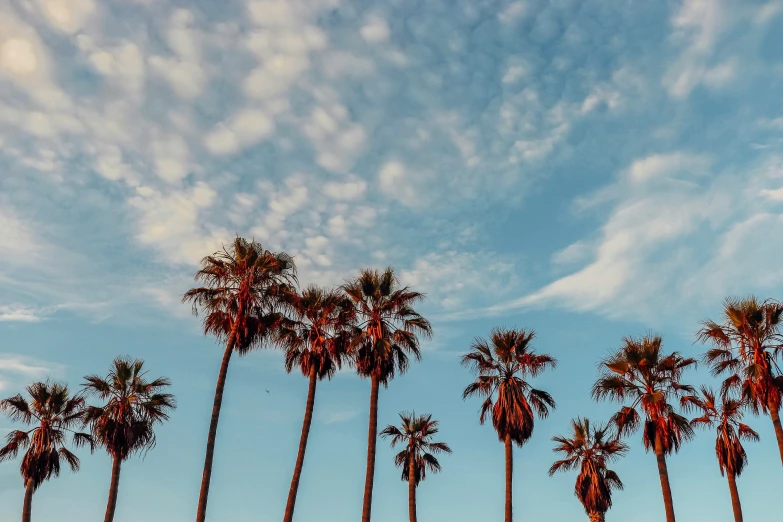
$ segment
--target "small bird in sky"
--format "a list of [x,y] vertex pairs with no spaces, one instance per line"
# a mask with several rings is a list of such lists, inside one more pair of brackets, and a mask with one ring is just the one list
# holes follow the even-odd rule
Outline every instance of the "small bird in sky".
[[265,393],[270,393],[269,390],[264,390],[267,392]]

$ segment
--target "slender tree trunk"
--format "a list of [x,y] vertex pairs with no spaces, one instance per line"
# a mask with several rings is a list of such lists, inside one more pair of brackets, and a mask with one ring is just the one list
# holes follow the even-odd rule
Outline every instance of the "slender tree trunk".
[[298,489],[305,456],[306,449],[312,420],[317,381],[316,367],[312,365],[309,377],[309,383],[307,400],[298,453],[285,511],[284,522],[292,522]]
[[781,458],[781,462],[783,463],[783,426],[781,426],[781,422],[778,409],[771,402],[768,406],[770,416],[772,420],[779,450]]
[[226,350],[223,357],[218,378],[209,429],[205,461],[196,517],[197,522],[205,522],[209,489],[213,462],[214,449],[219,418],[228,368],[231,356],[234,349],[236,334],[236,324],[228,339]]
[[22,517],[22,522],[31,522],[31,511],[33,495],[34,492],[33,481],[32,479],[28,479],[26,485],[23,508]]
[[370,522],[371,518],[371,508],[373,488],[377,432],[377,410],[378,406],[379,382],[378,378],[373,376],[371,379],[371,386],[370,409],[368,435],[368,446],[366,475],[362,515],[362,522]]
[[605,513],[597,511],[593,511],[589,513],[589,521],[592,522],[605,522]]
[[415,460],[412,452],[409,461],[409,468],[408,472],[409,476],[409,514],[410,522],[417,522],[416,503],[416,493],[415,470]]
[[115,512],[121,469],[121,459],[114,457],[113,461],[111,481],[107,506],[104,522],[113,522]]
[[743,518],[741,505],[738,491],[736,482],[736,478],[731,472],[727,472],[729,487],[730,491],[735,522],[743,522]]
[[673,500],[669,481],[667,465],[662,443],[659,436],[656,434],[654,447],[663,496],[667,522],[675,522],[675,517],[673,505]]
[[512,522],[513,518],[512,509],[512,493],[513,489],[512,485],[513,475],[513,450],[511,438],[509,434],[507,434],[504,441],[505,449],[505,472],[506,476],[505,503],[505,522]]

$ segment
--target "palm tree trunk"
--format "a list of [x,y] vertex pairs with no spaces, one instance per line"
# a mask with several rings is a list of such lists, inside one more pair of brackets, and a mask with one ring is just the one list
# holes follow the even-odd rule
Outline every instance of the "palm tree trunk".
[[371,380],[370,415],[368,433],[368,447],[366,473],[365,488],[364,492],[362,516],[362,522],[370,522],[371,516],[371,508],[373,488],[377,432],[377,409],[378,405],[379,381],[377,377],[373,376]]
[[605,522],[605,513],[597,511],[591,511],[588,516],[589,516],[589,521],[592,522]]
[[197,510],[196,522],[205,522],[208,497],[212,468],[217,429],[228,368],[231,356],[234,349],[236,334],[236,321],[228,340],[226,350],[223,357],[217,383],[210,424],[207,445],[204,468]]
[[657,463],[663,496],[667,522],[675,522],[675,517],[673,505],[673,500],[668,475],[668,470],[662,443],[658,434],[657,436],[656,434],[654,447]]
[[409,460],[409,468],[408,472],[409,476],[409,514],[410,522],[417,522],[416,503],[415,461],[412,451]]
[[736,477],[732,473],[728,472],[727,473],[728,480],[732,503],[733,510],[735,522],[743,522],[743,518],[741,505],[736,482]]
[[772,400],[768,405],[769,411],[770,416],[772,420],[779,450],[781,458],[781,462],[783,463],[783,426],[781,426],[781,422],[778,409],[772,404]]
[[33,494],[34,493],[33,480],[28,478],[26,485],[23,508],[22,517],[22,522],[31,522],[31,509]]
[[110,485],[109,496],[104,522],[113,522],[115,512],[121,468],[121,459],[114,457],[113,461],[111,483]]
[[512,512],[512,490],[513,468],[513,449],[510,434],[507,434],[504,441],[505,447],[505,470],[506,478],[505,501],[505,522],[512,522],[513,517]]
[[306,407],[302,429],[298,453],[285,511],[284,522],[291,522],[293,517],[298,488],[304,461],[307,444],[312,420],[317,381],[316,367],[312,366],[310,371],[308,393]]

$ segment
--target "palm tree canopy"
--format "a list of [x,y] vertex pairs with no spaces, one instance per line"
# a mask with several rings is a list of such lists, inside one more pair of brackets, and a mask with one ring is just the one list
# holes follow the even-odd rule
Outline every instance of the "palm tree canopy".
[[682,398],[683,407],[696,409],[701,415],[690,422],[694,427],[715,428],[716,432],[716,456],[722,476],[727,472],[738,477],[742,472],[747,463],[747,456],[741,441],[759,441],[759,434],[742,422],[745,404],[743,400],[724,395],[717,399],[714,391],[707,387],[701,387],[701,395],[690,395]]
[[401,421],[401,427],[390,425],[380,433],[383,438],[391,437],[391,447],[401,444],[405,445],[404,449],[395,456],[395,465],[401,468],[402,472],[401,479],[408,482],[410,475],[410,463],[412,458],[414,465],[414,480],[416,485],[426,478],[426,471],[437,473],[442,469],[435,455],[441,453],[448,453],[452,451],[446,443],[440,442],[433,442],[432,438],[438,433],[438,421],[433,420],[430,414],[418,416],[413,413],[403,412],[399,414]]
[[[660,436],[660,441],[666,454],[677,451],[681,443],[693,437],[693,431],[687,419],[674,410],[673,402],[684,395],[694,393],[694,388],[681,382],[683,370],[696,365],[696,359],[682,357],[677,351],[667,355],[662,352],[662,337],[650,334],[640,338],[625,338],[621,347],[600,363],[600,376],[591,393],[596,400],[607,399],[629,403],[612,417],[612,423],[616,425],[619,435],[630,434],[643,425],[644,431],[643,442],[647,450],[654,447],[656,436]],[[640,407],[645,417],[643,423],[639,412]]]
[[60,474],[61,458],[74,471],[79,471],[79,458],[65,447],[65,439],[70,433],[75,447],[87,445],[94,449],[92,437],[87,433],[76,432],[73,428],[80,424],[85,400],[80,397],[70,397],[67,385],[48,381],[34,383],[25,389],[30,397],[29,403],[21,394],[0,401],[0,409],[14,421],[33,427],[28,430],[13,430],[8,435],[5,447],[0,448],[0,462],[15,458],[20,450],[26,450],[21,464],[20,471],[25,482],[32,480],[34,491],[45,481]]
[[471,368],[476,375],[476,380],[464,389],[463,399],[473,395],[485,397],[480,414],[480,421],[483,425],[491,409],[493,426],[502,442],[508,434],[515,443],[520,446],[532,436],[534,425],[534,412],[541,418],[546,418],[551,408],[555,408],[555,402],[549,393],[533,388],[526,379],[536,376],[545,370],[556,366],[556,359],[546,354],[537,354],[530,346],[535,335],[534,331],[496,328],[492,331],[489,340],[478,338],[472,344],[471,351],[463,356],[461,360],[462,364]]
[[94,375],[85,377],[83,388],[84,394],[93,395],[105,402],[102,406],[89,406],[84,410],[83,423],[90,426],[94,440],[106,449],[113,458],[124,460],[134,453],[152,448],[156,443],[154,425],[168,419],[169,411],[176,407],[174,396],[162,391],[170,385],[170,381],[166,378],[147,380],[143,361],[122,357],[114,360],[109,375],[105,378]]
[[278,342],[285,351],[285,368],[289,373],[297,366],[306,377],[314,369],[318,379],[331,378],[344,362],[349,362],[349,326],[354,315],[350,299],[343,293],[336,290],[328,290],[315,286],[310,286],[300,293],[290,292],[283,298],[290,309],[290,317],[283,319],[278,334]]
[[355,348],[355,360],[358,373],[365,377],[373,377],[386,386],[396,373],[404,373],[409,365],[408,354],[412,354],[416,359],[420,359],[419,336],[430,337],[432,332],[430,323],[412,307],[423,298],[423,294],[412,291],[407,287],[401,287],[392,267],[382,271],[367,268],[361,271],[358,277],[345,283],[342,288],[353,302],[356,314],[353,337],[353,344]]
[[279,321],[280,315],[276,313],[281,295],[296,283],[296,271],[293,258],[284,253],[274,253],[264,249],[259,243],[237,237],[231,246],[204,258],[195,276],[195,280],[203,282],[205,286],[189,290],[183,297],[183,302],[192,302],[194,315],[201,309],[205,314],[203,323],[205,334],[215,335],[219,340],[226,341],[236,326],[235,350],[242,355],[265,340]]
[[783,351],[783,337],[780,332],[783,304],[773,300],[759,302],[753,295],[744,299],[728,298],[724,301],[723,320],[721,324],[708,320],[702,322],[702,327],[697,336],[699,341],[714,345],[705,354],[704,359],[711,367],[713,375],[728,375],[723,386],[722,393],[732,390],[738,390],[754,413],[767,412],[769,407],[780,409],[783,387],[783,377],[774,359]]
[[612,506],[612,489],[623,489],[623,485],[618,475],[607,467],[608,463],[626,454],[629,447],[611,434],[608,427],[604,425],[591,425],[589,419],[572,419],[572,431],[569,437],[556,436],[552,440],[558,444],[553,451],[562,453],[564,458],[555,462],[549,470],[550,476],[559,471],[580,470],[575,487],[575,494],[583,505],[587,513],[595,512],[604,513]]

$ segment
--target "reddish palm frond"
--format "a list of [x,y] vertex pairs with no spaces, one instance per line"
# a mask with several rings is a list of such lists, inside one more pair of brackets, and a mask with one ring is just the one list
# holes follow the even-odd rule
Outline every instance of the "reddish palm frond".
[[0,401],[0,409],[13,420],[33,427],[29,431],[13,430],[7,437],[5,446],[0,449],[0,461],[15,458],[21,450],[25,451],[20,467],[20,471],[25,483],[30,479],[35,490],[46,480],[59,475],[62,459],[74,471],[79,470],[79,459],[64,446],[66,435],[72,435],[74,446],[88,445],[93,450],[93,440],[90,434],[73,431],[80,422],[84,407],[84,400],[80,397],[70,397],[67,385],[48,381],[34,383],[26,388],[31,401],[19,395]]
[[549,470],[550,476],[560,471],[580,470],[575,486],[575,494],[583,505],[587,513],[595,512],[604,513],[612,506],[612,489],[623,489],[623,485],[616,473],[607,468],[608,463],[626,454],[628,447],[611,433],[608,426],[600,425],[591,425],[589,419],[572,419],[572,431],[569,437],[558,436],[552,439],[558,444],[553,451],[562,453],[565,458],[554,463]]
[[721,393],[738,392],[754,413],[768,413],[770,408],[777,410],[781,407],[781,399],[783,392],[781,373],[775,361],[776,357],[783,351],[783,337],[780,332],[783,304],[773,300],[758,301],[753,295],[743,299],[727,298],[724,302],[723,323],[708,320],[704,321],[697,335],[697,340],[714,346],[704,354],[704,360],[710,365],[713,375],[727,375]]
[[600,363],[601,374],[592,391],[594,399],[629,403],[613,416],[611,422],[617,427],[618,435],[622,436],[635,432],[639,427],[643,427],[643,441],[646,449],[651,449],[659,435],[665,453],[677,452],[683,441],[691,439],[693,432],[688,420],[677,413],[672,404],[683,396],[694,392],[694,387],[681,383],[683,371],[696,365],[695,359],[683,357],[676,352],[666,355],[662,353],[662,337],[655,335],[649,335],[639,338],[625,338],[621,347]]
[[747,464],[747,456],[741,441],[759,441],[758,433],[742,422],[746,403],[742,400],[723,394],[717,398],[715,392],[709,388],[702,387],[699,395],[690,395],[682,398],[682,403],[685,408],[697,410],[700,415],[691,421],[692,426],[706,428],[716,428],[716,457],[722,475],[729,473],[734,476],[739,476]]
[[350,326],[355,314],[349,298],[343,293],[336,290],[326,290],[316,286],[310,286],[300,293],[292,292],[286,293],[282,299],[290,311],[290,316],[282,319],[277,335],[277,344],[281,346],[285,352],[285,370],[290,373],[297,366],[306,377],[313,369],[319,380],[332,377],[343,364],[350,363]]
[[177,407],[173,395],[161,391],[171,385],[167,378],[160,378],[150,381],[146,379],[143,360],[135,360],[123,357],[115,359],[106,378],[95,376],[87,376],[83,385],[83,393],[95,396],[105,402],[100,406],[91,406],[86,408],[82,418],[84,425],[89,426],[95,442],[105,448],[112,457],[121,460],[125,460],[134,453],[148,450],[154,447],[156,442],[154,426],[168,419],[170,411]]
[[549,355],[536,353],[530,346],[535,335],[533,331],[496,328],[492,331],[488,341],[477,337],[471,346],[471,351],[461,357],[461,362],[475,373],[476,379],[466,387],[463,393],[463,399],[475,395],[485,398],[480,411],[480,423],[484,423],[491,409],[493,426],[502,442],[508,433],[514,442],[520,446],[532,436],[535,416],[546,419],[550,410],[556,407],[554,399],[545,391],[534,389],[525,379],[536,376],[545,370],[556,367],[556,360]]
[[414,465],[414,480],[416,485],[426,478],[426,472],[437,473],[441,469],[438,459],[433,455],[441,453],[451,453],[451,450],[447,444],[442,442],[433,442],[432,438],[439,432],[438,421],[433,420],[431,415],[427,414],[418,416],[413,413],[404,412],[399,414],[401,421],[401,428],[390,424],[380,433],[383,438],[391,437],[390,443],[392,448],[399,444],[404,444],[405,448],[395,456],[395,465],[401,468],[402,472],[401,479],[408,482],[410,470],[410,463],[412,458]]
[[266,341],[279,325],[283,317],[280,313],[282,296],[291,290],[297,282],[294,260],[285,253],[274,253],[264,249],[259,243],[237,237],[231,246],[203,259],[200,268],[195,275],[195,279],[204,283],[205,287],[193,288],[184,294],[182,302],[192,302],[194,315],[201,310],[205,315],[203,323],[205,335],[213,335],[224,343],[234,331],[235,350],[242,355]]
[[382,272],[374,269],[365,269],[355,278],[347,282],[341,287],[353,303],[353,311],[352,348],[354,352],[357,372],[363,377],[374,377],[385,386],[398,374],[404,373],[409,367],[409,354],[419,361],[421,356],[419,342],[419,337],[430,337],[432,332],[430,323],[411,307],[424,298],[423,294],[412,291],[406,287],[401,286],[392,268],[388,268]]

